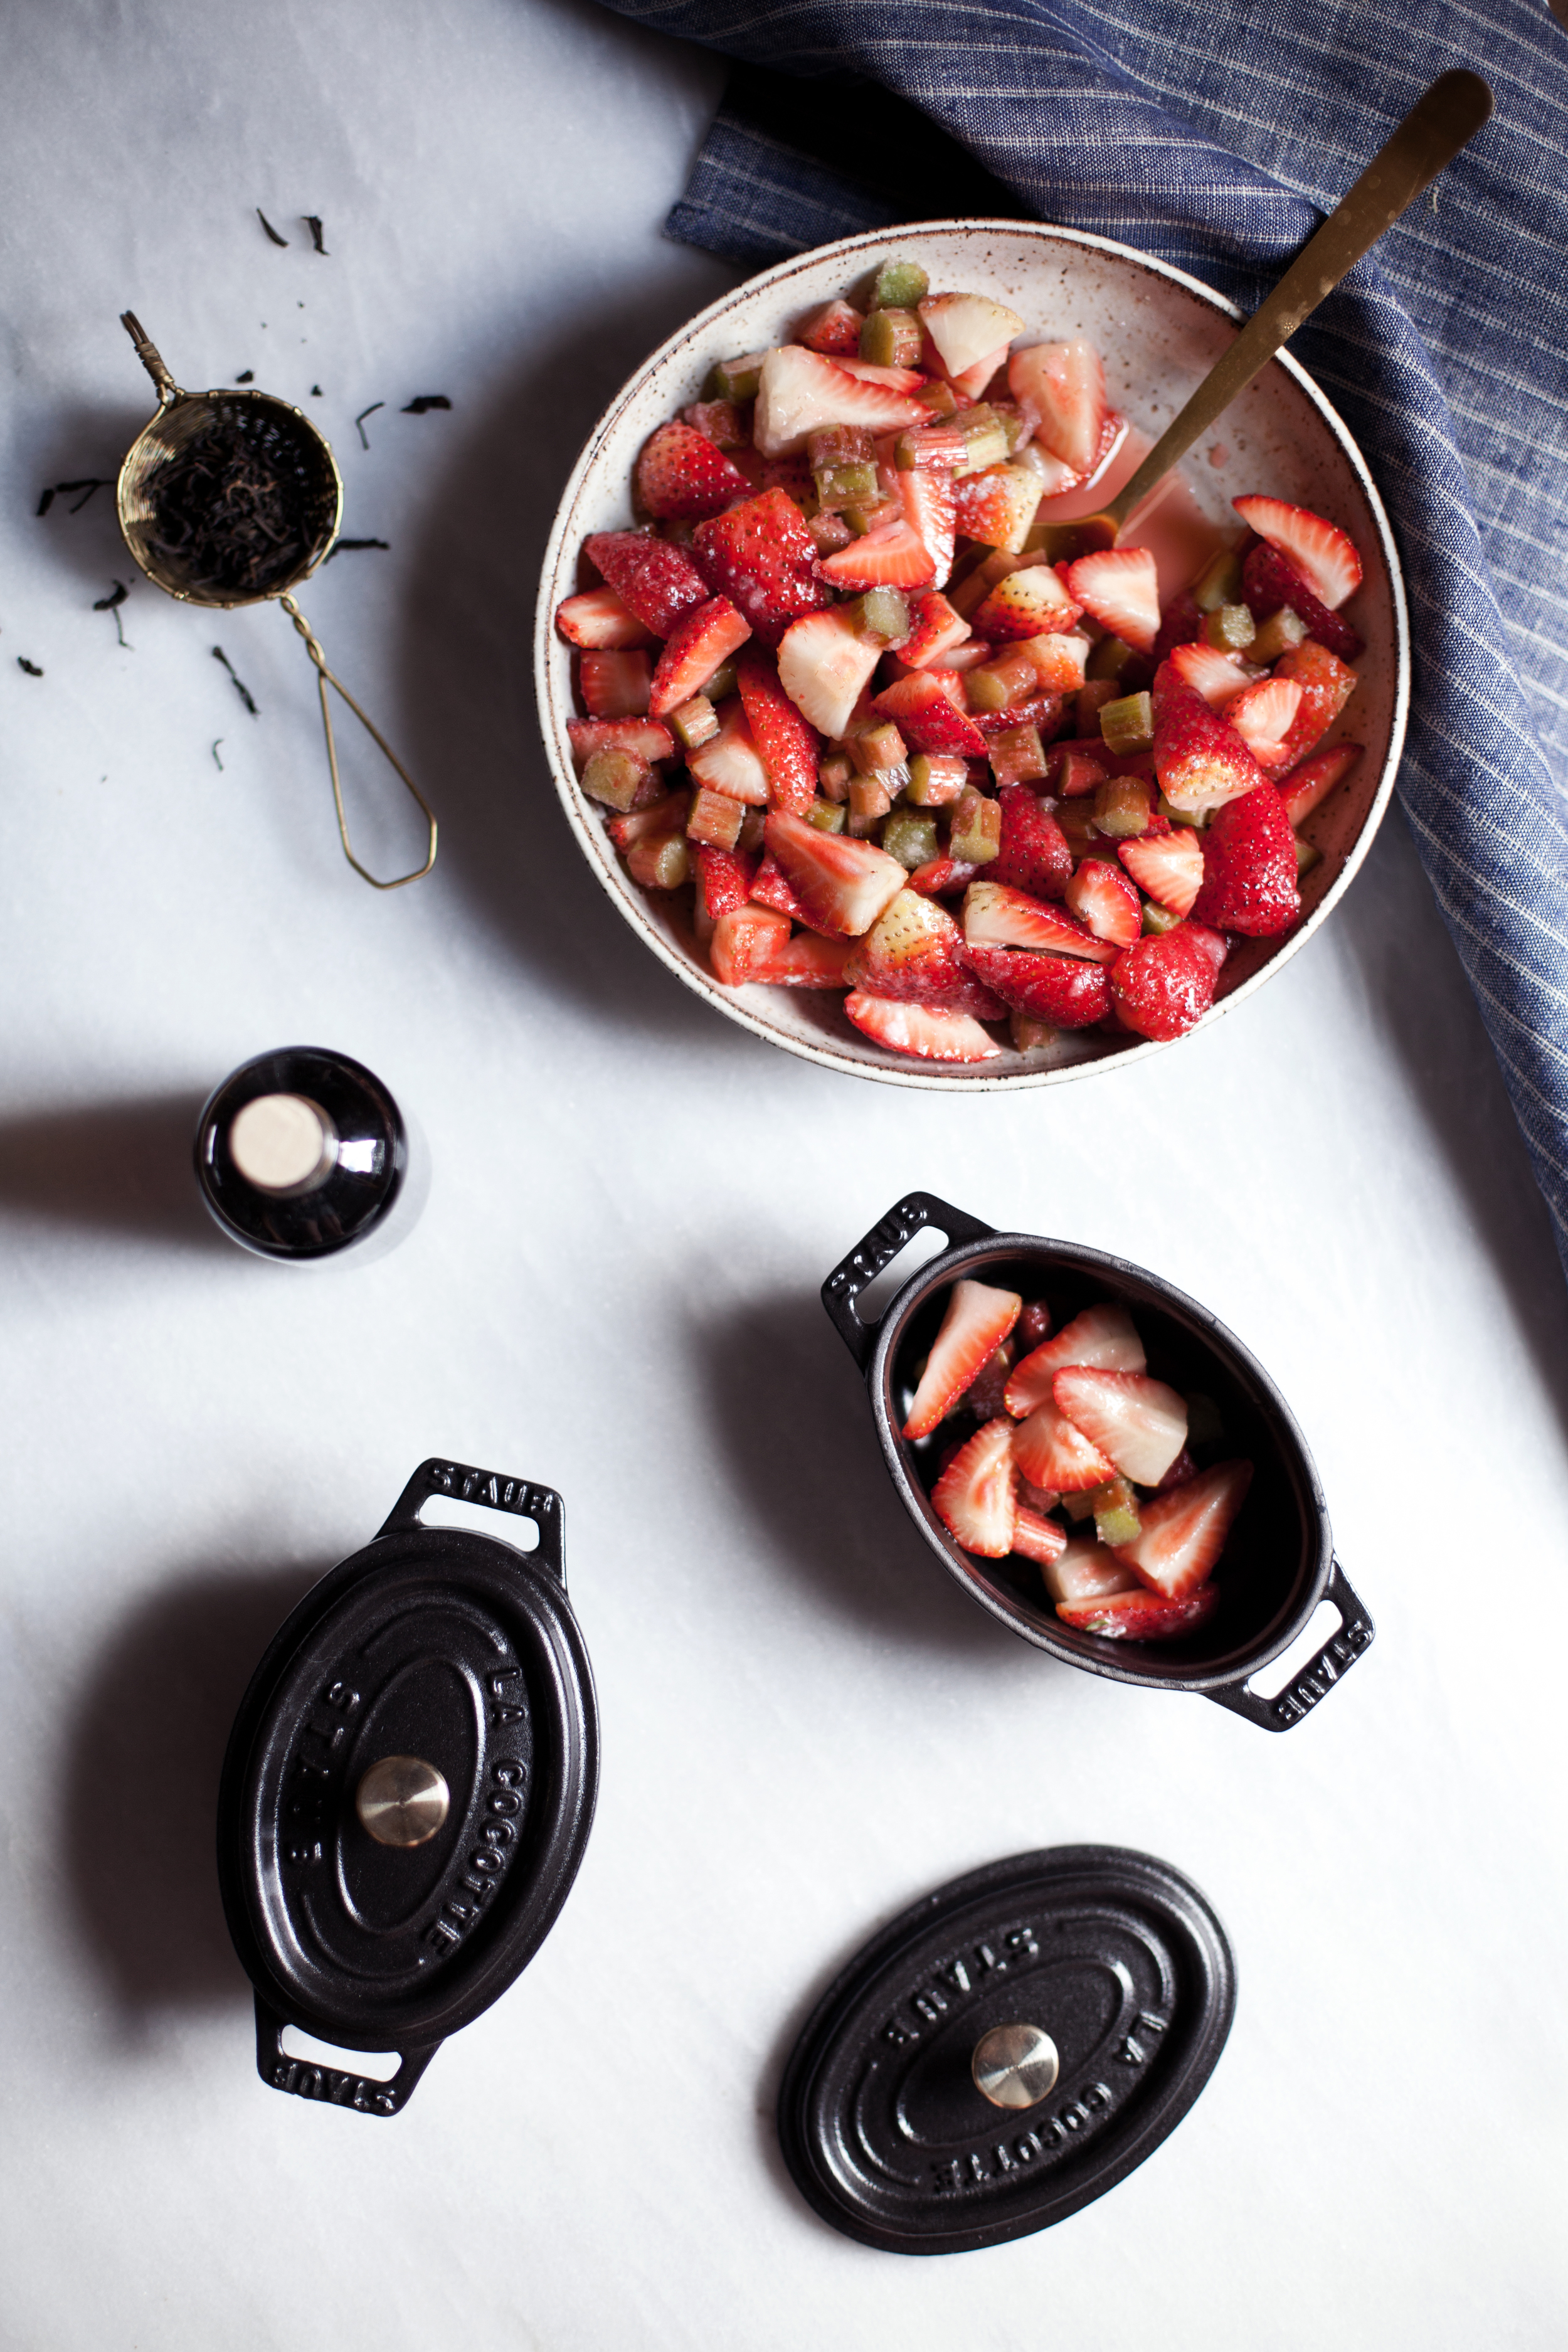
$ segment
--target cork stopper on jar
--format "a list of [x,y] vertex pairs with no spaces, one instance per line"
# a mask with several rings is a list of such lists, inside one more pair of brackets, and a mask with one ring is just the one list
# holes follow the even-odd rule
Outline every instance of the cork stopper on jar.
[[339,1138],[331,1118],[317,1103],[299,1094],[275,1093],[254,1097],[238,1110],[228,1129],[228,1152],[238,1172],[257,1190],[279,1197],[300,1195],[319,1186],[336,1163]]

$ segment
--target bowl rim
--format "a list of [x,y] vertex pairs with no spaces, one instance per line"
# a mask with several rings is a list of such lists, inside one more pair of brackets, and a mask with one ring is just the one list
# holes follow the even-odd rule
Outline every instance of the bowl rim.
[[[1121,1071],[1185,1039],[1149,1041],[1049,1069],[962,1075],[950,1066],[910,1058],[907,1067],[860,1060],[842,1045],[795,1036],[771,1025],[675,946],[622,886],[604,828],[593,826],[569,756],[564,752],[564,714],[559,707],[552,665],[559,644],[553,625],[563,552],[580,532],[574,520],[577,504],[603,446],[647,381],[743,299],[776,287],[830,257],[850,257],[940,235],[981,233],[1063,242],[1121,259],[1190,293],[1223,317],[1242,323],[1246,314],[1230,299],[1176,265],[1109,237],[1046,222],[982,217],[890,225],[813,247],[741,282],[684,323],[634,370],[593,426],[562,493],[542,558],[534,627],[534,682],[542,735],[558,798],[596,881],[627,921],[670,971],[720,1012],[766,1043],[842,1075],[927,1090],[988,1093],[1065,1083],[1103,1071]],[[1184,1036],[1196,1035],[1262,987],[1317,933],[1358,872],[1385,816],[1402,757],[1408,717],[1412,667],[1407,603],[1400,562],[1387,514],[1368,465],[1342,418],[1300,363],[1283,349],[1274,358],[1315,408],[1354,477],[1372,516],[1389,586],[1394,620],[1394,712],[1382,769],[1365,819],[1335,879],[1311,913],[1252,977],[1214,1004]]]

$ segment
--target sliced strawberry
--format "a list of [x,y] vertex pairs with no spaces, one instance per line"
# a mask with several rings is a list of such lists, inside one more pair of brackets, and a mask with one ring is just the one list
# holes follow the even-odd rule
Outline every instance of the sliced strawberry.
[[1251,791],[1266,781],[1256,761],[1238,737],[1175,669],[1173,657],[1157,671],[1152,687],[1154,719],[1153,765],[1161,788],[1171,803],[1184,814],[1196,814]]
[[1005,463],[960,479],[954,486],[956,530],[961,533],[1003,551],[1021,552],[1042,495],[1041,480],[1030,468],[1013,463]]
[[1140,1485],[1157,1486],[1186,1443],[1187,1405],[1176,1391],[1144,1373],[1072,1365],[1056,1374],[1052,1394],[1058,1410],[1127,1477]]
[[985,1423],[952,1457],[931,1489],[932,1508],[963,1549],[984,1558],[1004,1558],[1012,1550],[1016,1510],[1014,1492],[1016,1475],[1011,1453],[1012,1425],[1004,1420]]
[[1282,656],[1275,667],[1275,677],[1295,679],[1302,688],[1302,701],[1286,738],[1286,767],[1288,771],[1311,752],[1353,694],[1357,682],[1356,673],[1327,648],[1311,638]]
[[1026,641],[1017,648],[1026,655],[1034,667],[1037,684],[1045,690],[1064,694],[1075,692],[1084,684],[1089,641],[1078,633],[1047,632]]
[[1127,1027],[1147,1039],[1164,1042],[1185,1034],[1213,1005],[1216,976],[1214,961],[1205,945],[1196,937],[1197,926],[1184,921],[1168,933],[1142,938],[1122,954],[1110,973],[1110,985],[1119,1014]]
[[879,716],[895,719],[909,747],[930,753],[959,753],[967,756],[984,755],[986,740],[977,724],[953,703],[936,672],[929,670],[899,680],[874,698],[873,708]]
[[1037,693],[1002,711],[971,711],[969,715],[984,735],[989,738],[1021,728],[1037,729],[1043,743],[1056,734],[1061,723],[1066,697],[1057,693]]
[[789,917],[762,906],[744,905],[726,911],[718,920],[708,950],[715,974],[724,986],[741,986],[759,977],[759,969],[789,940],[791,927]]
[[811,312],[801,323],[795,341],[809,350],[835,358],[858,357],[860,331],[865,322],[863,314],[844,300],[837,299],[824,304]]
[[933,469],[909,472],[899,477],[903,508],[909,522],[931,557],[933,586],[941,589],[951,576],[955,549],[956,521],[956,497],[952,478],[942,472]]
[[830,592],[816,575],[817,551],[797,505],[784,490],[775,487],[697,525],[692,542],[693,561],[713,593],[728,595],[763,642],[776,647],[792,621],[824,607],[830,600]]
[[875,671],[882,649],[878,640],[860,635],[847,610],[835,609],[807,615],[792,623],[778,648],[779,677],[784,690],[814,728],[831,740],[844,737],[860,697]]
[[1054,1402],[1054,1382],[1058,1373],[1069,1367],[1085,1365],[1139,1374],[1147,1368],[1143,1348],[1130,1317],[1121,1307],[1107,1304],[1088,1307],[1017,1364],[1007,1385],[1006,1402],[1009,1412],[1019,1418],[1033,1412],[1045,1402]]
[[565,599],[556,611],[555,625],[563,638],[583,648],[616,650],[645,646],[654,642],[651,633],[627,607],[613,588],[606,585]]
[[1012,1548],[1014,1552],[1046,1568],[1058,1560],[1068,1546],[1067,1531],[1058,1521],[1037,1513],[1020,1502],[1016,1507]]
[[773,856],[764,854],[758,866],[748,895],[752,900],[786,915],[798,923],[807,919],[805,908]]
[[1279,766],[1285,756],[1286,740],[1302,698],[1302,689],[1297,679],[1271,677],[1248,687],[1226,708],[1226,719],[1238,733],[1262,768],[1268,771]]
[[907,520],[900,519],[854,540],[843,550],[820,561],[820,574],[840,590],[862,590],[879,586],[910,588],[931,584],[937,568],[930,550]]
[[1072,872],[1071,852],[1055,815],[1028,784],[1003,785],[996,793],[1002,814],[999,853],[989,867],[987,880],[1010,886],[1041,898],[1059,898]]
[[664,718],[699,692],[718,668],[752,635],[751,626],[729,599],[720,594],[681,614],[662,649],[653,677],[648,707],[652,717]]
[[652,719],[629,718],[619,719],[568,719],[567,730],[575,763],[580,771],[593,752],[603,750],[626,750],[650,765],[675,758],[675,741],[668,729]]
[[767,984],[818,989],[844,989],[847,984],[845,969],[850,950],[848,941],[830,940],[805,929],[767,949],[750,976]]
[[1160,627],[1158,582],[1154,556],[1145,548],[1116,547],[1078,558],[1068,569],[1068,593],[1100,625],[1141,653],[1152,654]]
[[1085,1028],[1103,1020],[1112,1008],[1107,967],[1072,956],[1041,953],[992,945],[965,945],[964,957],[973,973],[1005,1003],[1059,1029]]
[[591,718],[612,719],[648,716],[651,677],[648,656],[645,650],[585,650],[579,662],[581,693]]
[[1273,936],[1289,928],[1300,912],[1294,835],[1282,799],[1274,785],[1267,783],[1218,810],[1203,835],[1205,877],[1191,911],[1199,923],[1255,937]]
[[1194,1632],[1212,1617],[1219,1605],[1219,1588],[1210,1585],[1201,1587],[1186,1599],[1173,1602],[1145,1591],[1110,1594],[1099,1599],[1058,1603],[1056,1614],[1068,1625],[1102,1638],[1149,1641],[1170,1641],[1184,1638]]
[[1131,1571],[1124,1567],[1110,1551],[1091,1536],[1073,1536],[1049,1565],[1044,1580],[1047,1592],[1055,1602],[1091,1601],[1117,1592],[1143,1590]]
[[846,998],[844,1010],[856,1026],[879,1045],[916,1057],[970,1064],[999,1056],[1002,1050],[972,1016],[881,998],[857,990]]
[[1184,1444],[1159,1482],[1158,1488],[1160,1492],[1172,1491],[1196,1477],[1198,1474],[1197,1465]]
[[745,905],[751,895],[756,860],[743,852],[699,846],[695,853],[698,897],[702,912],[712,921]]
[[1362,757],[1362,745],[1342,743],[1300,764],[1280,778],[1278,787],[1293,827],[1299,827]]
[[1355,547],[1343,531],[1310,509],[1272,498],[1253,495],[1233,499],[1233,506],[1259,538],[1282,552],[1323,606],[1334,613],[1362,583],[1363,566]]
[[1111,1465],[1048,1398],[1014,1428],[1014,1455],[1021,1474],[1035,1485],[1047,1486],[1060,1494],[1084,1492],[1103,1484],[1115,1474]]
[[682,793],[667,794],[660,800],[630,812],[607,818],[605,829],[616,847],[626,852],[637,844],[683,831],[690,797]]
[[1070,599],[1056,572],[1046,563],[1026,565],[998,580],[973,617],[975,631],[994,641],[1032,638],[1072,630],[1082,608]]
[[910,887],[924,897],[938,898],[960,895],[983,869],[977,864],[948,857],[938,857],[915,869],[910,876]]
[[800,817],[774,810],[766,820],[765,841],[803,906],[811,927],[830,936],[855,937],[864,934],[906,884],[906,871],[900,862],[869,842],[822,832]]
[[1110,963],[1117,951],[1114,944],[1106,941],[1053,904],[1045,903],[1021,889],[987,878],[973,882],[965,895],[963,914],[965,940],[972,945],[1009,947],[1079,957],[1095,963]]
[[1189,827],[1177,827],[1163,835],[1147,835],[1121,843],[1118,855],[1133,880],[1156,904],[1181,917],[1189,913],[1204,877],[1203,855],[1198,835]]
[[899,648],[899,660],[909,669],[921,669],[942,661],[952,649],[972,635],[971,625],[954,611],[945,596],[933,591],[917,597],[912,607],[912,633]]
[[1064,902],[1096,938],[1119,950],[1130,946],[1139,936],[1142,926],[1142,907],[1136,887],[1122,868],[1100,858],[1084,857],[1064,890]]
[[905,887],[894,898],[860,940],[847,969],[847,983],[879,998],[921,1003],[985,1020],[1000,1020],[1006,1007],[972,972],[963,956],[963,935],[954,918],[931,898]]
[[750,805],[765,806],[768,799],[767,773],[738,699],[731,698],[719,707],[720,731],[686,757],[689,771],[700,785]]
[[1131,1543],[1115,1548],[1117,1558],[1132,1570],[1145,1586],[1171,1600],[1182,1600],[1205,1582],[1220,1557],[1230,1529],[1247,1495],[1254,1471],[1250,1461],[1234,1460],[1221,1464],[1140,1507],[1141,1533]]
[[877,436],[929,421],[929,410],[912,394],[862,377],[832,359],[796,344],[771,350],[763,362],[753,422],[753,440],[763,457],[777,458],[799,453],[812,432],[833,424],[860,425]]
[[617,531],[591,534],[584,543],[584,553],[635,617],[659,638],[667,638],[684,612],[708,601],[714,592],[680,547],[642,532]]
[[1008,383],[1016,398],[1040,417],[1036,437],[1082,478],[1089,473],[1100,448],[1107,411],[1103,362],[1098,352],[1085,341],[1079,340],[1064,343],[1037,345],[1014,354],[1008,367]]
[[[837,364],[853,376],[865,383],[905,394],[918,394],[929,380],[921,370],[874,362],[851,355],[838,359]],[[874,428],[879,436],[895,432],[893,427],[879,426]],[[922,416],[929,414],[922,404]]]
[[815,731],[782,687],[775,662],[753,646],[742,655],[736,666],[737,685],[750,730],[766,772],[770,805],[800,815],[816,798],[820,746]]
[[909,1440],[929,1435],[963,1395],[1015,1327],[1023,1303],[1019,1294],[965,1277],[956,1282],[950,1291],[943,1319],[918,1385],[902,1433]]
[[644,446],[636,465],[635,482],[637,499],[643,510],[658,519],[697,520],[714,514],[748,492],[745,478],[718,446],[685,423],[671,420],[660,425]]
[[988,297],[973,293],[930,295],[918,305],[918,316],[946,373],[952,377],[994,356],[1024,329],[1024,321],[1016,313]]
[[1211,709],[1221,709],[1246,691],[1250,680],[1237,659],[1202,640],[1179,646],[1169,654],[1171,667],[1184,682],[1193,688]]
[[1249,550],[1243,570],[1243,597],[1260,623],[1286,604],[1294,610],[1309,634],[1345,661],[1354,661],[1364,649],[1364,641],[1345,616],[1322,604],[1291,562],[1279,550],[1260,541]]

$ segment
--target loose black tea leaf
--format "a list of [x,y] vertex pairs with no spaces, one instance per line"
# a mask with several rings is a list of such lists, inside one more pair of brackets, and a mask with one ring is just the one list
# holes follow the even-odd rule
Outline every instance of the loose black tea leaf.
[[264,595],[299,574],[310,559],[319,520],[318,484],[299,440],[271,415],[249,403],[214,402],[212,421],[145,478],[143,489],[150,509],[145,545],[179,570],[184,587],[224,595]]
[[37,519],[47,515],[56,495],[53,486],[44,488],[36,513]]
[[18,666],[26,674],[35,677],[41,677],[44,674],[43,670],[26,657],[18,656]]
[[216,645],[211,648],[213,656],[219,661],[228,673],[247,711],[253,716],[258,715],[258,709],[248,689],[239,678],[221,646]]
[[253,370],[247,370],[237,374],[235,379],[236,385],[246,385],[253,383],[255,379]]
[[58,483],[54,486],[55,491],[65,496],[79,491],[83,493],[69,510],[73,513],[80,511],[99,487],[111,487],[110,478],[83,478],[79,479]]
[[285,247],[289,245],[289,241],[277,231],[268,220],[265,215],[257,207],[258,216],[269,240],[276,246]]
[[401,413],[421,415],[432,410],[451,410],[452,403],[448,396],[437,394],[417,396],[405,405]]
[[323,397],[321,388],[319,384],[313,384],[311,388],[311,396],[318,397]]
[[370,446],[363,429],[364,419],[385,405],[384,401],[378,401],[363,412],[354,420],[360,434],[363,446],[368,451]]
[[326,257],[327,252],[323,239],[323,225],[320,216],[308,215],[302,216],[310,230],[315,251]]
[[378,538],[340,538],[330,551],[327,561],[342,551],[372,549],[389,551],[389,542]]
[[224,739],[216,739],[212,746],[212,755],[220,772],[224,772],[224,764],[218,755],[218,746]]
[[92,609],[97,612],[110,611],[124,602],[129,593],[125,584],[116,580],[112,583],[112,593],[102,599],[95,601]]

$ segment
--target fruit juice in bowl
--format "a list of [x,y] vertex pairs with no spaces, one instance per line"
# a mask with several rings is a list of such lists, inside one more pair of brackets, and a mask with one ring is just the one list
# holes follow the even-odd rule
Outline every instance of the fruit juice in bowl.
[[648,361],[602,419],[568,486],[547,553],[535,642],[542,718],[563,804],[601,883],[667,964],[735,1020],[806,1058],[898,1083],[942,1087],[1051,1083],[1173,1041],[1258,984],[1323,920],[1359,863],[1391,793],[1405,722],[1409,647],[1398,569],[1380,500],[1344,427],[1294,362],[1275,361],[1225,415],[1216,436],[1142,504],[1113,547],[1084,515],[1112,496],[1231,338],[1234,310],[1194,280],[1100,239],[1022,223],[961,223],[850,239],[774,269],[712,307]]

